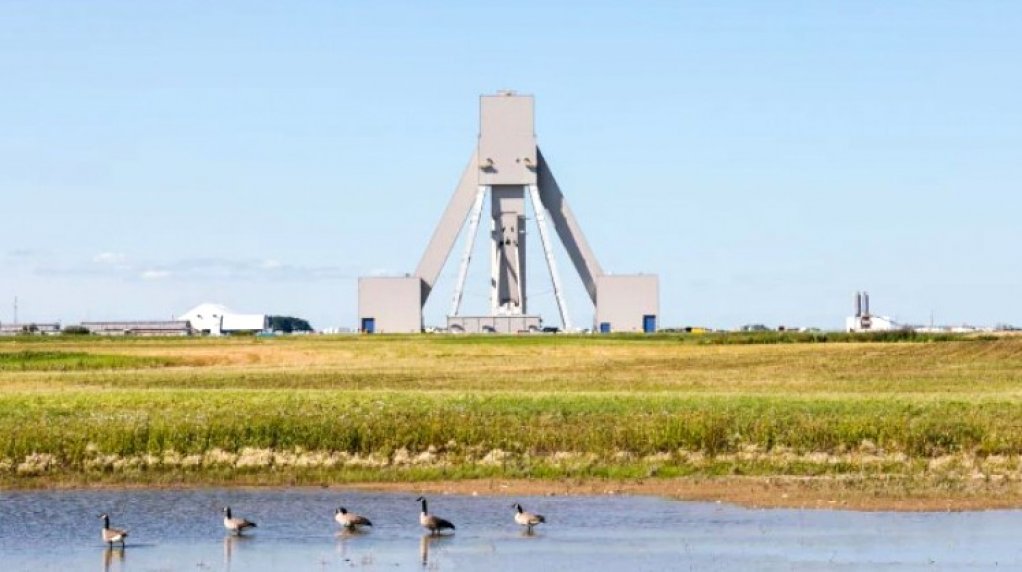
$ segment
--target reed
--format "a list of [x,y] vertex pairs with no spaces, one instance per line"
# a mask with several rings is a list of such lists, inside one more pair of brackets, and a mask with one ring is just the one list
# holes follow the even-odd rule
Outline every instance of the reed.
[[[62,471],[206,468],[268,469],[283,466],[290,470],[353,467],[386,471],[405,465],[500,466],[513,474],[526,473],[533,467],[566,466],[570,473],[597,474],[615,465],[720,471],[719,462],[695,466],[692,455],[704,460],[745,461],[758,472],[770,472],[770,467],[796,473],[859,471],[859,464],[850,458],[841,464],[842,454],[859,453],[898,462],[960,454],[1018,457],[1022,452],[1022,403],[998,402],[980,403],[706,396],[699,397],[641,396],[611,394],[539,395],[312,390],[298,391],[150,391],[10,395],[0,401],[0,470],[28,474]],[[733,457],[740,453],[756,453],[745,458]]]

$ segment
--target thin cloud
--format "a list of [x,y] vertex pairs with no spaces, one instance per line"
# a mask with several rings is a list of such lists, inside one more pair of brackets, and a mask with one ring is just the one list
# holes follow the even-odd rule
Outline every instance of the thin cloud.
[[127,258],[125,254],[114,252],[103,252],[93,256],[93,262],[104,264],[124,264]]
[[352,279],[357,273],[348,267],[325,265],[310,265],[292,264],[269,258],[234,259],[213,257],[184,259],[167,263],[152,261],[133,261],[126,254],[115,252],[101,252],[91,258],[90,262],[63,266],[57,265],[36,266],[35,271],[38,275],[69,277],[114,278],[125,280],[226,281],[272,282],[291,281],[301,281],[305,282]]
[[153,269],[149,269],[142,272],[139,276],[144,280],[158,280],[169,277],[172,273],[168,271],[164,270]]
[[377,268],[372,268],[365,272],[365,275],[371,277],[380,277],[403,276],[407,273],[400,272],[387,268],[375,267]]
[[4,265],[12,267],[24,268],[39,264],[51,258],[50,253],[43,251],[25,248],[19,248],[10,250],[4,253],[3,258]]
[[31,259],[38,258],[45,254],[41,251],[30,249],[14,249],[6,252],[5,257],[12,259]]

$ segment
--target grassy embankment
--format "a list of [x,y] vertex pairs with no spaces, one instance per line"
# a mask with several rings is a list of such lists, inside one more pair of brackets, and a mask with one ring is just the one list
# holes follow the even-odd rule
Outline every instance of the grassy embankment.
[[692,479],[789,479],[835,483],[873,495],[985,496],[1018,503],[1022,494],[1022,338],[895,337],[884,342],[819,334],[756,336],[569,337],[489,338],[470,337],[320,338],[217,340],[113,340],[96,338],[0,341],[0,482],[7,486],[107,483],[321,483],[489,478],[610,479],[619,482],[684,477]]

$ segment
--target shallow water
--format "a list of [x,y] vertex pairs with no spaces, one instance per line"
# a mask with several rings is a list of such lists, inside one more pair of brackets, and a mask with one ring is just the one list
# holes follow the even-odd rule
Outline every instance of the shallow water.
[[[723,504],[682,502],[646,497],[541,497],[431,496],[430,511],[453,521],[458,527],[454,535],[429,539],[418,526],[415,495],[312,489],[208,489],[204,490],[171,490],[3,492],[0,499],[0,570],[83,570],[120,571],[202,570],[227,571],[360,569],[365,570],[520,570],[524,567],[539,570],[961,570],[1022,567],[1022,545],[1016,540],[1022,528],[1022,511],[999,511],[964,513],[867,513],[794,510],[751,510]],[[375,526],[363,535],[338,535],[332,509],[341,504],[372,519]],[[225,535],[219,510],[226,504],[260,526],[241,538]],[[529,537],[512,522],[511,501],[547,516],[548,522]],[[100,539],[100,512],[109,512],[114,526],[130,530],[126,549],[108,549]]]

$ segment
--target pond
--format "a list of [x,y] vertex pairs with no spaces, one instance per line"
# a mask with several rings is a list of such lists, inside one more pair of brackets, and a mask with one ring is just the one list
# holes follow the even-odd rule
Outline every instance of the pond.
[[[430,511],[455,523],[455,533],[433,539],[419,525],[417,495],[327,489],[283,488],[233,489],[58,491],[7,491],[0,494],[0,570],[88,570],[115,571],[210,570],[218,571],[307,570],[629,570],[963,570],[1022,567],[1022,511],[938,513],[873,513],[811,510],[747,509],[730,505],[634,496],[560,496],[526,497],[437,495],[430,498]],[[363,534],[343,534],[333,519],[335,507],[342,506],[371,518],[375,526]],[[99,513],[110,513],[112,526],[129,529],[126,549],[110,549],[101,541]],[[225,533],[220,508],[229,504],[236,515],[258,522],[258,527],[241,538]],[[531,536],[513,522],[512,501],[548,518]]]

